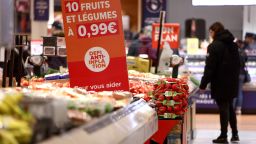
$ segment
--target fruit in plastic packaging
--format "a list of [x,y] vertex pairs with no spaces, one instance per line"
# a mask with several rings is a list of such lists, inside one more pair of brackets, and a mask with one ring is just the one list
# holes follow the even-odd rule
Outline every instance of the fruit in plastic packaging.
[[186,112],[188,104],[188,99],[189,91],[188,93],[189,88],[186,81],[182,79],[170,78],[165,78],[160,80],[152,86],[154,86],[153,96],[152,97],[155,104],[158,115],[158,116],[166,118],[174,118],[177,116],[181,116]]

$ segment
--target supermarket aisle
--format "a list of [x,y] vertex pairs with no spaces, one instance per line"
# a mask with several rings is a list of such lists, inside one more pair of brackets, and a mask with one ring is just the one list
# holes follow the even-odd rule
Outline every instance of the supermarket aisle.
[[[219,134],[219,130],[220,128],[219,123],[219,119],[218,115],[209,115],[197,114],[196,119],[196,127],[197,131],[196,138],[193,143],[194,144],[208,144],[212,142],[212,139],[216,138]],[[243,116],[238,116],[238,125],[240,132],[239,131],[240,140],[241,140],[240,144],[256,144],[256,115],[241,115]],[[229,135],[229,139],[230,141],[231,134],[230,132]]]

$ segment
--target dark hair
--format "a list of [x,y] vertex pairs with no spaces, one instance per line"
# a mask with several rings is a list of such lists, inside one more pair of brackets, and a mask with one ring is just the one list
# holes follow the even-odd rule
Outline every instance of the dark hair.
[[62,30],[62,26],[61,22],[57,21],[53,21],[55,22],[52,24],[52,28],[53,27],[58,30]]
[[222,23],[218,22],[216,22],[212,24],[209,28],[209,30],[215,31],[214,32],[215,34],[220,32],[224,30],[225,29]]
[[254,36],[254,34],[249,32],[246,32],[245,37],[246,38],[253,38]]

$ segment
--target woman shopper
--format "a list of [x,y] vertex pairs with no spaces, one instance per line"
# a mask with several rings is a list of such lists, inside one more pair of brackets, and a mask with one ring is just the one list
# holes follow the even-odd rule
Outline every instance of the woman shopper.
[[209,83],[211,84],[211,94],[213,99],[215,99],[219,109],[221,130],[221,134],[218,138],[213,140],[213,143],[228,143],[227,137],[228,127],[229,122],[232,130],[232,135],[231,142],[235,142],[239,141],[236,114],[233,108],[233,98],[237,97],[238,92],[238,88],[240,67],[240,63],[238,50],[238,46],[233,42],[234,38],[232,34],[227,30],[224,27],[220,22],[216,22],[211,25],[209,29],[210,35],[213,41],[208,47],[207,52],[206,63],[203,76],[201,80],[200,89],[203,93]]
[[233,105],[235,109],[236,114],[240,115],[242,112],[243,95],[243,86],[245,79],[245,73],[246,75],[245,69],[245,65],[247,61],[248,58],[246,53],[244,49],[244,44],[242,40],[237,40],[236,42],[239,48],[239,52],[240,60],[240,69],[239,82],[238,97],[234,99],[234,101]]

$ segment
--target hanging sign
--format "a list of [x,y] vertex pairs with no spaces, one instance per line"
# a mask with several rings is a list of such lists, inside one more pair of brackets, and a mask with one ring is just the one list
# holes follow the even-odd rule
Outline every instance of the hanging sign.
[[48,21],[49,19],[49,0],[34,0],[34,20],[37,21]]
[[166,11],[167,1],[168,0],[142,0],[142,28],[144,28],[144,27],[152,24],[153,23],[159,22],[159,16],[161,11]]
[[[176,23],[166,23],[163,25],[162,32],[162,37],[161,44],[161,48],[163,48],[164,42],[168,42],[171,48],[175,48],[174,49],[179,47],[179,39],[180,29],[180,25]],[[152,46],[153,48],[157,48],[158,43],[159,35],[160,24],[156,24],[158,23],[154,24],[153,23],[152,36]]]
[[114,0],[62,0],[62,9],[66,42],[67,50],[67,55],[71,86],[84,86],[89,90],[97,91],[108,90],[129,90],[127,66],[126,63],[126,56],[124,42],[124,36],[122,26],[121,6],[120,1]]

